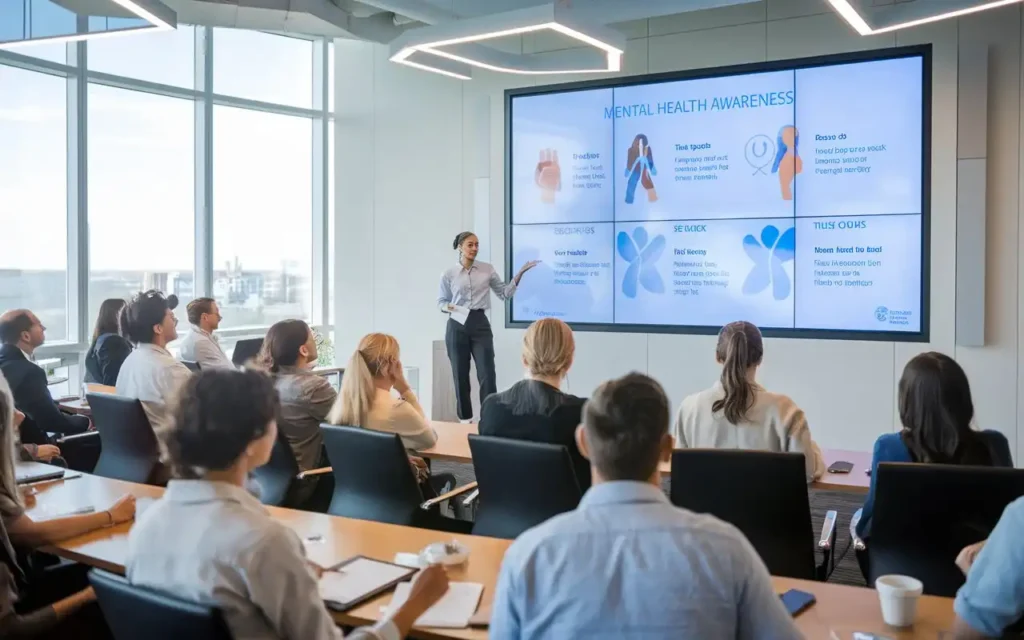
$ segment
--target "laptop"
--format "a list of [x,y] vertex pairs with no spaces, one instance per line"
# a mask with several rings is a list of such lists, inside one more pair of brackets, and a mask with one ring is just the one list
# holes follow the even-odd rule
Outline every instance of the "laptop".
[[64,477],[66,469],[50,465],[37,462],[18,462],[15,466],[16,483],[20,485],[49,480],[59,479]]

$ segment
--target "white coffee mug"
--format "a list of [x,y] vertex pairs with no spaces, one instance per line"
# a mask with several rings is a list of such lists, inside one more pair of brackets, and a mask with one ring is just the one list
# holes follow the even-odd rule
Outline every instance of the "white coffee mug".
[[892,627],[907,627],[912,626],[916,617],[917,602],[923,591],[923,585],[921,581],[911,577],[893,574],[879,577],[875,583],[875,588],[878,593],[884,622]]

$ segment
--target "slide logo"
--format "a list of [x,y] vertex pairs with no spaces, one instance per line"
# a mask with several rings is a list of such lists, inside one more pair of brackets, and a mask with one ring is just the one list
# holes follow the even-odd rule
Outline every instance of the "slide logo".
[[791,293],[791,283],[788,275],[783,267],[784,263],[794,260],[795,248],[795,226],[782,233],[773,225],[768,225],[762,228],[760,241],[752,234],[746,235],[743,240],[743,248],[754,264],[744,282],[742,290],[745,295],[754,295],[766,290],[771,284],[774,300],[785,300]]
[[664,292],[664,285],[661,277],[655,268],[655,264],[663,252],[666,244],[664,236],[659,234],[649,242],[646,229],[642,227],[636,227],[631,236],[624,231],[618,232],[616,245],[619,256],[629,264],[622,283],[622,293],[629,298],[635,298],[637,294],[639,285],[650,292],[659,294]]
[[875,313],[876,321],[884,323],[888,320],[888,311],[887,307],[883,306],[876,307]]

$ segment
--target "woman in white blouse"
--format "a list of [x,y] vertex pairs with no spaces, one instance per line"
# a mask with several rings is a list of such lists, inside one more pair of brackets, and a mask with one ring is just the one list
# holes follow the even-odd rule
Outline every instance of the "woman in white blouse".
[[672,429],[676,448],[719,448],[801,453],[805,455],[807,481],[811,482],[821,477],[826,471],[821,451],[812,439],[804,412],[787,396],[767,391],[755,381],[756,372],[763,359],[763,341],[759,329],[749,322],[739,321],[726,325],[719,334],[715,357],[722,368],[721,380],[710,388],[685,398]]

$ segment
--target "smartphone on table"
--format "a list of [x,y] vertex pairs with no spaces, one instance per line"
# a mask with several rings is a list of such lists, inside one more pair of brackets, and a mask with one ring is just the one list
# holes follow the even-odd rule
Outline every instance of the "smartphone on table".
[[844,461],[835,461],[828,467],[827,472],[835,474],[847,474],[851,472],[854,466],[853,463]]
[[791,616],[795,617],[804,611],[815,603],[816,599],[813,594],[794,589],[791,589],[780,595],[781,600],[789,612]]

